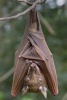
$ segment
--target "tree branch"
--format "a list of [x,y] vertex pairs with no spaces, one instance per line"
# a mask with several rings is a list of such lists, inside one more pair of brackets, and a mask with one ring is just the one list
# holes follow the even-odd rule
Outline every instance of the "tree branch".
[[50,33],[53,35],[57,34],[56,33],[53,29],[48,21],[39,13],[40,19],[41,21],[45,26],[49,32]]
[[0,78],[0,83],[4,81],[8,78],[13,74],[14,68],[12,68],[2,76]]
[[17,14],[17,15],[12,16],[8,17],[0,18],[0,21],[8,20],[12,20],[18,18],[19,16],[23,16],[24,15],[34,8],[39,2],[39,0],[36,0],[33,4],[33,5],[29,7],[29,8],[22,12]]
[[[32,6],[33,4],[33,2],[29,2],[25,0],[16,0],[19,2],[23,2],[27,4],[28,5]],[[39,3],[40,4],[45,2],[47,0],[39,0],[38,4]]]

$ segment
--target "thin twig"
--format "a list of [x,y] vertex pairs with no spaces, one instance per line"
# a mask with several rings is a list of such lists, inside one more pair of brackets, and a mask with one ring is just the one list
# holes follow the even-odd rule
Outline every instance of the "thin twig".
[[[19,12],[20,9],[24,9],[24,5],[23,7],[19,6],[18,6],[10,12],[9,15],[16,13],[14,12]],[[0,24],[0,28],[4,26],[7,22],[8,21],[1,21]]]
[[62,99],[63,100],[67,100],[67,94],[66,92]]
[[[16,0],[19,2],[23,2],[27,4],[28,5],[32,6],[33,4],[33,2],[31,2],[24,0]],[[41,4],[45,2],[47,0],[39,0],[39,2],[37,3]]]
[[4,81],[8,78],[13,74],[14,68],[12,68],[2,76],[0,78],[0,83]]
[[24,15],[30,11],[32,9],[38,4],[39,0],[36,0],[36,2],[34,2],[32,6],[31,6],[27,9],[24,11],[20,13],[19,13],[16,15],[9,17],[0,18],[0,21],[9,20],[15,19],[19,17],[20,16]]
[[47,20],[39,13],[41,22],[43,23],[48,30],[50,34],[51,33],[53,35],[55,35],[55,32]]
[[30,2],[25,0],[17,0],[18,2],[22,2],[27,4],[28,5],[32,6],[34,4]]

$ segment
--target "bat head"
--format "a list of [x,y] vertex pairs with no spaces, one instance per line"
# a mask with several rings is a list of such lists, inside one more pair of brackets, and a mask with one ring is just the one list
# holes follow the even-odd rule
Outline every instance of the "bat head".
[[40,92],[45,96],[46,99],[47,95],[47,91],[45,79],[41,71],[38,66],[35,62],[34,63],[33,61],[29,67],[28,72],[24,80],[24,88],[22,90],[22,94],[25,94],[27,92],[31,92],[35,93]]

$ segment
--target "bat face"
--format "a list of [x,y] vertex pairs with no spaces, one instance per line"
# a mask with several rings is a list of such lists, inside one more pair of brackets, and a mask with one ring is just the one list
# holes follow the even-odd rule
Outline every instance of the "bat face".
[[[57,95],[58,93],[58,85],[56,71],[53,59],[53,57],[47,45],[43,34],[42,31],[39,19],[37,15],[37,14],[34,9],[30,11],[30,14],[29,19],[30,19],[26,29],[25,33],[21,42],[17,51],[16,50],[15,59],[15,69],[13,79],[11,94],[15,97],[16,96],[22,91],[23,95],[24,94],[27,92],[38,92],[40,91],[46,98],[46,85],[53,95]],[[40,76],[41,82],[39,79]]]
[[[23,84],[24,88],[22,90],[22,94],[25,94],[27,92],[33,92],[34,93],[41,92],[45,97],[46,98],[47,97],[47,93],[46,82],[44,77],[42,73],[36,63],[37,62],[33,62],[33,60],[31,64],[29,67],[26,77],[24,79],[24,86]],[[42,92],[43,92],[44,93],[42,93]]]

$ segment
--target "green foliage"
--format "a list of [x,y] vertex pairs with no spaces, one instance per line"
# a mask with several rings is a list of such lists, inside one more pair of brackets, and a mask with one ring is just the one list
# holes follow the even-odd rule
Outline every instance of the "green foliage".
[[0,100],[3,100],[4,96],[4,93],[2,92],[0,92]]
[[[42,28],[48,45],[54,56],[54,59],[57,72],[59,87],[59,93],[57,97],[53,96],[48,90],[48,99],[46,100],[64,100],[63,97],[67,92],[67,79],[66,81],[67,75],[67,17],[66,13],[67,13],[65,7],[66,9],[66,5],[65,4],[59,7],[55,5],[55,6],[53,9],[50,5],[49,7],[49,2],[47,3],[42,5],[42,7],[40,11],[44,18],[46,18],[48,22],[49,22],[51,26],[54,30],[55,31],[55,35],[51,35],[47,29],[46,28],[44,24],[42,24]],[[14,57],[16,49],[17,49],[20,42],[24,33],[24,32],[26,25],[27,19],[27,15],[23,15],[25,16],[19,18],[15,20],[10,21],[6,21],[0,22],[0,76],[1,76],[6,72],[12,67],[14,66]],[[12,98],[10,94],[12,81],[12,77],[11,75],[8,79],[1,83],[0,84],[0,100],[32,100],[44,100],[44,99],[43,95],[39,94],[29,94],[22,96],[21,95],[16,98]],[[21,10],[26,8],[26,6],[20,4],[13,0],[0,0],[0,16],[5,16],[9,14],[9,16],[18,13],[16,12],[20,12],[23,11]],[[55,0],[52,2],[56,3],[56,1]]]

